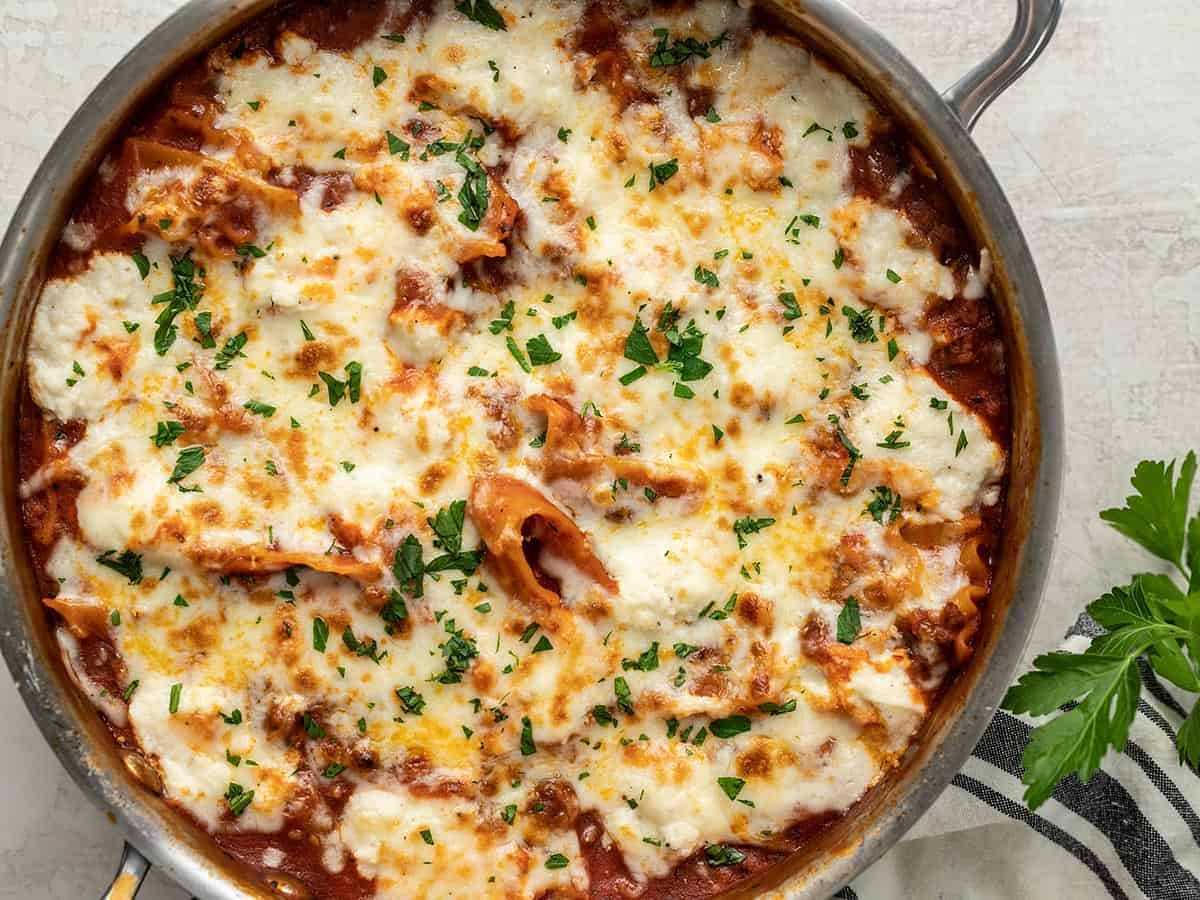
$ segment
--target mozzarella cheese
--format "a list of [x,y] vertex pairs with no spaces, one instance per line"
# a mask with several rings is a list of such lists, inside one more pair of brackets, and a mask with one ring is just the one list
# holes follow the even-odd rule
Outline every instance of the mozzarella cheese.
[[[587,890],[590,874],[576,832],[548,812],[538,786],[565,783],[577,809],[595,811],[639,886],[713,844],[757,844],[806,817],[847,810],[903,753],[938,685],[918,672],[900,617],[942,614],[969,584],[956,536],[998,499],[1007,461],[1002,438],[927,370],[935,340],[924,315],[933,303],[985,304],[986,257],[962,286],[894,206],[853,193],[850,156],[884,120],[861,90],[791,40],[756,29],[746,8],[717,0],[649,12],[624,24],[602,61],[572,38],[586,11],[574,0],[504,2],[505,32],[469,20],[444,0],[406,26],[403,43],[379,35],[337,52],[285,27],[273,53],[213,54],[219,111],[206,155],[239,167],[248,144],[299,197],[298,212],[257,209],[254,243],[224,257],[149,236],[136,258],[101,246],[82,271],[46,283],[29,340],[29,386],[47,417],[87,422],[68,464],[86,479],[77,499],[78,530],[61,538],[46,566],[65,596],[89,598],[120,615],[110,634],[134,682],[128,720],[173,801],[209,829],[284,833],[302,811],[330,873],[353,864],[379,897],[531,896],[552,888]],[[489,472],[519,477],[572,517],[618,589],[610,593],[565,559],[541,554],[563,604],[541,610],[469,561],[425,573],[417,590],[402,560],[416,542],[422,562],[481,546],[470,515],[450,538],[432,528]],[[546,468],[546,421],[524,402],[545,393],[570,406],[608,462],[566,479]],[[701,474],[703,487],[675,496],[614,473],[615,459]],[[293,564],[241,578],[230,560],[269,553],[367,566],[358,580]],[[703,42],[702,52],[674,66],[652,66],[659,29]],[[132,217],[147,195],[196,174],[163,168],[142,173],[125,200]],[[162,310],[188,283],[203,291],[173,319],[177,334],[163,346]],[[947,542],[933,549],[908,544],[903,525],[946,526]],[[471,228],[472,166],[487,177],[487,214]],[[108,550],[138,559],[138,578],[104,564]],[[284,841],[259,865],[288,870]],[[510,228],[490,219],[508,201],[519,211]],[[479,255],[506,254],[492,279]],[[615,86],[597,69],[624,61]],[[619,84],[643,90],[629,103]]]

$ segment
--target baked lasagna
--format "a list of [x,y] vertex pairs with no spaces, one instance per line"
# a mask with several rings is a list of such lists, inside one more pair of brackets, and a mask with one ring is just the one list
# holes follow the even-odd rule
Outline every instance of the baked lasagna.
[[758,7],[717,0],[660,4],[598,0],[401,0],[282,5],[181,70],[111,146],[62,232],[31,328],[20,454],[26,532],[67,672],[106,720],[133,772],[228,852],[289,897],[709,897],[780,859],[848,810],[899,762],[948,679],[972,652],[1002,507],[1009,425],[1003,346],[989,287],[989,267],[927,160],[869,97]]

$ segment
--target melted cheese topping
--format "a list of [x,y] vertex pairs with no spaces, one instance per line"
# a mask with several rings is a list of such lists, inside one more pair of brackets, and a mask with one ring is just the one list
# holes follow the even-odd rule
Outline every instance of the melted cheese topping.
[[[396,41],[377,37],[338,53],[286,32],[273,59],[263,52],[218,56],[219,131],[241,135],[299,195],[299,211],[257,206],[253,246],[230,258],[150,235],[142,248],[148,272],[128,253],[96,252],[84,272],[46,284],[29,343],[29,376],[35,400],[51,417],[88,423],[68,460],[87,479],[78,497],[78,535],[61,538],[47,566],[67,597],[90,598],[120,618],[110,631],[134,682],[128,720],[174,802],[212,830],[277,832],[303,816],[331,873],[353,863],[381,897],[522,896],[589,881],[577,835],[550,813],[538,785],[566,783],[578,809],[596,811],[639,885],[707,846],[762,843],[804,817],[846,810],[894,764],[922,719],[945,666],[919,666],[897,622],[918,612],[937,617],[970,584],[956,536],[998,497],[1006,456],[985,425],[926,372],[932,340],[922,317],[931,302],[987,303],[975,282],[966,292],[893,207],[853,196],[848,149],[866,142],[880,115],[857,88],[792,42],[751,29],[746,10],[714,0],[632,21],[612,47],[656,102],[625,102],[570,39],[584,12],[578,3],[509,1],[502,33],[468,20],[444,2]],[[538,569],[562,602],[549,610],[510,590],[470,558],[412,583],[400,561],[416,542],[423,562],[481,546],[472,515],[450,539],[431,526],[492,472],[523,480],[573,519],[617,589],[608,591],[564,557],[542,551]],[[566,478],[547,467],[547,418],[526,401],[541,394],[566,404],[597,461]],[[129,214],[192,186],[199,173],[175,166],[145,170],[127,192]],[[190,260],[202,296],[174,319],[179,334],[158,353],[156,319],[179,290]],[[674,38],[725,39],[677,67],[650,66],[660,27]],[[465,205],[472,164],[487,174],[489,210],[474,230]],[[354,579],[299,566],[304,558],[359,565]],[[254,577],[218,577],[271,554],[285,562]],[[107,550],[140,561],[140,580],[103,564]],[[936,547],[906,539],[905,525],[943,527]],[[218,141],[203,152],[235,169],[243,157]],[[483,121],[503,128],[463,151],[435,145],[480,137]],[[692,479],[683,493],[653,488],[672,472]],[[469,260],[503,254],[497,279]],[[620,475],[618,461],[640,461],[653,477]],[[520,210],[512,227],[495,219],[506,202]],[[859,606],[862,627],[849,627],[848,596]],[[254,795],[241,811],[231,782]],[[689,96],[706,96],[708,109],[689,112]],[[266,862],[287,870],[285,845]]]

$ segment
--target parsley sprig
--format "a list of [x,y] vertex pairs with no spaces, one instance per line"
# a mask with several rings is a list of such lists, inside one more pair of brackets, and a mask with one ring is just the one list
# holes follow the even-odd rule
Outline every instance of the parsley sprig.
[[[1142,688],[1136,661],[1144,656],[1157,675],[1187,692],[1200,693],[1200,510],[1188,518],[1190,493],[1197,466],[1195,453],[1188,454],[1175,477],[1176,462],[1141,461],[1131,478],[1135,494],[1126,498],[1125,507],[1103,510],[1101,519],[1172,567],[1186,582],[1182,588],[1168,575],[1145,573],[1135,575],[1129,585],[1113,588],[1086,608],[1091,617],[1106,630],[1081,654],[1053,652],[1034,659],[1035,670],[1024,675],[1006,694],[1001,707],[1016,713],[1054,717],[1035,728],[1022,757],[1027,804],[1034,809],[1050,797],[1057,783],[1074,772],[1084,782],[1094,775],[1108,749],[1124,749]],[[1180,760],[1192,766],[1200,765],[1200,704],[1196,702],[1175,737]]]

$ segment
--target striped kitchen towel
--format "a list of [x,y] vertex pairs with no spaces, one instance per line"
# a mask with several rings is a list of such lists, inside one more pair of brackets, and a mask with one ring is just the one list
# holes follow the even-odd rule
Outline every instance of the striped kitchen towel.
[[[1113,898],[1117,900],[1200,900],[1200,821],[1193,807],[1200,804],[1200,773],[1179,764],[1174,736],[1187,711],[1175,694],[1140,660],[1139,665],[1145,690],[1123,754],[1111,753],[1091,781],[1084,785],[1074,776],[1060,784],[1049,801],[1033,813],[1023,804],[1020,759],[1031,729],[1029,720],[999,710],[970,759],[937,802],[904,839],[836,897],[845,900],[1013,900],[1017,898]],[[1085,614],[1074,626],[1063,649],[1079,653],[1101,629]]]

